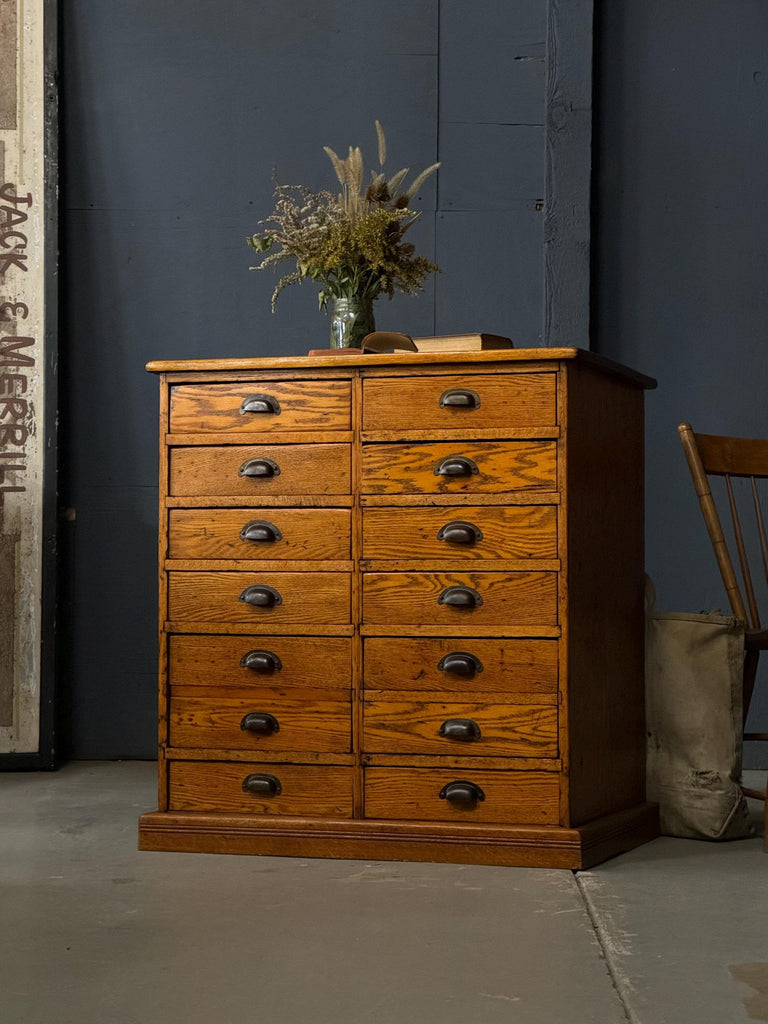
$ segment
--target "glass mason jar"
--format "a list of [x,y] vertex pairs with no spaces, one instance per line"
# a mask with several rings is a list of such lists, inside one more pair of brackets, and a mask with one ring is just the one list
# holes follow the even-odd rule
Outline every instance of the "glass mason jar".
[[330,319],[330,348],[339,348],[362,347],[362,341],[365,336],[375,330],[372,299],[358,296],[349,296],[333,298]]

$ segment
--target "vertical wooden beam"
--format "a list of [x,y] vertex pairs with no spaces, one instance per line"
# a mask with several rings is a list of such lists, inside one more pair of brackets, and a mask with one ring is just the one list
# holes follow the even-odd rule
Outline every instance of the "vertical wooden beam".
[[0,768],[41,768],[54,766],[53,673],[52,625],[55,608],[55,366],[55,297],[56,61],[56,0],[0,0],[0,553],[0,650],[4,666],[0,679]]
[[553,347],[590,347],[590,266],[592,147],[593,0],[548,0],[545,103],[545,136],[546,154],[544,232],[544,344]]

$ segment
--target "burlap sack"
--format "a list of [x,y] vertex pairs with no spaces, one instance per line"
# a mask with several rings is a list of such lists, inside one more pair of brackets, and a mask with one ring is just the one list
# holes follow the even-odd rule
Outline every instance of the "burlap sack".
[[717,612],[702,614],[656,612],[652,588],[649,584],[646,611],[646,678],[647,788],[648,800],[659,803],[662,834],[674,836],[714,840],[743,838],[753,834],[746,803],[739,785],[742,757],[742,682],[744,626],[734,618]]

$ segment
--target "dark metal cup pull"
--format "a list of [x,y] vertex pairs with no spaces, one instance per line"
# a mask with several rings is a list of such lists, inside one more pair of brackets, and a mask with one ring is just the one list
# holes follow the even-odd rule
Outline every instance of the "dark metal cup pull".
[[477,465],[472,459],[462,456],[446,456],[437,463],[434,468],[434,474],[449,478],[458,477],[465,477],[478,474],[479,470]]
[[261,414],[274,414],[279,415],[281,411],[280,403],[272,396],[265,394],[254,394],[243,400],[239,410],[241,416],[248,413]]
[[275,775],[255,773],[249,775],[243,780],[242,787],[243,791],[258,796],[275,796],[281,794],[282,788],[280,780]]
[[256,458],[245,461],[240,467],[238,471],[238,476],[242,477],[257,478],[270,478],[280,475],[280,467],[272,460],[268,458]]
[[241,720],[240,727],[242,731],[248,731],[259,735],[268,736],[278,732],[280,728],[278,720],[271,713],[256,712],[252,712],[245,715]]
[[256,542],[275,542],[282,539],[282,534],[278,527],[268,521],[258,520],[251,520],[241,530],[239,535],[241,540]]
[[440,736],[450,740],[469,742],[479,741],[482,737],[481,729],[477,723],[473,719],[459,718],[452,718],[444,721],[441,725],[438,731]]
[[243,590],[238,599],[254,607],[272,608],[276,605],[282,604],[282,598],[279,592],[274,588],[264,585],[254,585]]
[[242,657],[240,661],[240,666],[261,674],[272,674],[282,669],[282,663],[279,657],[271,651],[257,649],[249,652]]
[[477,802],[485,800],[485,794],[481,787],[471,781],[461,780],[456,780],[446,784],[440,791],[439,798],[448,800],[448,802],[457,807],[472,809],[476,806]]
[[469,653],[456,651],[446,654],[438,663],[437,667],[439,671],[449,672],[462,677],[469,678],[473,677],[477,673],[483,671],[483,665],[477,657]]
[[438,531],[437,536],[438,540],[453,544],[468,545],[472,545],[483,539],[482,531],[475,525],[468,522],[456,520],[446,524]]
[[452,586],[445,589],[440,595],[438,599],[439,604],[461,609],[470,609],[478,607],[483,604],[483,600],[480,594],[472,588],[465,586]]
[[449,407],[478,409],[481,404],[481,399],[477,392],[471,389],[448,389],[441,394],[439,401],[439,408]]

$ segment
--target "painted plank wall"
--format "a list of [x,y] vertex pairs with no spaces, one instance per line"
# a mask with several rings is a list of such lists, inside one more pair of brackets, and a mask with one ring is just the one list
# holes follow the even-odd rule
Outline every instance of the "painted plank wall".
[[142,370],[148,359],[299,353],[325,343],[326,325],[316,311],[316,290],[306,285],[283,292],[275,317],[268,310],[274,278],[249,272],[252,255],[243,242],[271,208],[272,179],[330,188],[335,180],[321,147],[360,144],[370,164],[376,157],[374,119],[383,121],[389,145],[388,166],[419,169],[439,159],[444,168],[420,195],[421,220],[413,237],[444,269],[419,298],[403,297],[377,303],[377,326],[420,334],[474,330],[510,334],[521,346],[543,343],[544,64],[548,0],[422,0],[417,4],[340,0],[234,0],[213,4],[207,0],[68,0],[62,10],[62,211],[64,255],[62,273],[62,500],[74,518],[62,528],[61,696],[67,713],[71,755],[82,757],[153,756],[155,740],[156,381]]
[[543,344],[543,269],[542,265],[544,174],[545,50],[547,5],[529,0],[490,0],[473,6],[469,18],[465,2],[449,0],[440,6],[439,144],[442,167],[438,182],[437,261],[445,272],[436,279],[436,328],[439,333],[454,333],[479,329],[510,336],[523,348]]
[[[647,395],[647,568],[656,585],[659,608],[695,612],[728,606],[677,434],[677,424],[688,420],[697,432],[768,438],[768,189],[768,5],[748,0],[723,5],[711,0],[628,0],[602,4],[597,26],[599,57],[596,79],[596,184],[594,345],[605,354],[659,378],[659,389]],[[768,665],[764,665],[757,684],[762,692],[751,729],[768,730]],[[744,763],[768,767],[767,745],[750,745]]]

